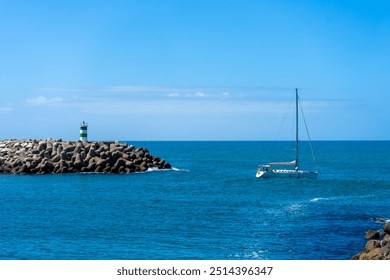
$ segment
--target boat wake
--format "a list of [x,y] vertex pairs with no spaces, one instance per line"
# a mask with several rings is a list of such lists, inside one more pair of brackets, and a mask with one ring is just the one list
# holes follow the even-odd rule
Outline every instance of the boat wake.
[[358,199],[356,198],[363,199],[370,198],[374,196],[375,195],[364,195],[360,196],[345,196],[331,197],[327,198],[321,197],[315,198],[310,200],[311,203],[313,203],[321,201],[330,201],[341,200]]

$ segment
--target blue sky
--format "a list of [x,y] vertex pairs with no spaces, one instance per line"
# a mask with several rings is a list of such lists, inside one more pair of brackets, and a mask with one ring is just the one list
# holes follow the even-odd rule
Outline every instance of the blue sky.
[[282,1],[168,1],[4,1],[0,0],[0,138],[51,138],[78,139],[79,123],[84,120],[89,123],[89,138],[95,140],[277,140],[290,139],[293,135],[289,129],[281,129],[281,124],[289,115],[295,87],[300,88],[301,98],[312,139],[321,140],[389,140],[390,68],[390,2],[377,0],[367,1]]

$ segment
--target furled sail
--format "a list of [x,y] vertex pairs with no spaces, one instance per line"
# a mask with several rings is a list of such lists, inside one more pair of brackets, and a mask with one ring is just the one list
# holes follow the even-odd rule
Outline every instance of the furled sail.
[[290,162],[276,162],[268,163],[269,165],[276,166],[292,166],[296,165],[296,161],[294,160]]

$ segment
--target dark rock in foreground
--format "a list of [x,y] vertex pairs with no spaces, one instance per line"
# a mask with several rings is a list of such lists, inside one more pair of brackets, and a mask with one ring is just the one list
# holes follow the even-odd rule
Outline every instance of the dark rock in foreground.
[[158,157],[151,155],[147,149],[117,142],[84,142],[80,141],[74,142],[49,139],[45,140],[6,140],[0,141],[0,173],[7,174],[35,174],[68,173],[93,172],[100,173],[127,173],[142,172],[148,170],[149,168],[170,169],[171,165]]
[[358,260],[390,260],[390,223],[386,223],[384,227],[384,232],[378,232],[374,230],[370,230],[367,232],[365,237],[368,241],[365,246],[365,249],[358,254],[354,255],[351,259]]

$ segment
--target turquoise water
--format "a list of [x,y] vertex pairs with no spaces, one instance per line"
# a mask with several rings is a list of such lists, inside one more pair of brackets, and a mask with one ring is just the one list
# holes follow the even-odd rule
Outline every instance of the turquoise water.
[[[321,172],[319,180],[295,179],[255,179],[256,168],[259,163],[271,160],[293,160],[293,143],[285,142],[130,142],[135,145],[148,148],[150,152],[167,160],[177,169],[173,171],[156,171],[140,174],[118,175],[83,174],[53,175],[0,175],[0,259],[304,259],[347,259],[364,248],[364,233],[369,229],[381,229],[384,221],[390,219],[389,205],[390,189],[390,142],[358,142],[313,142],[317,160]],[[303,165],[311,160],[306,143],[301,143]]]

